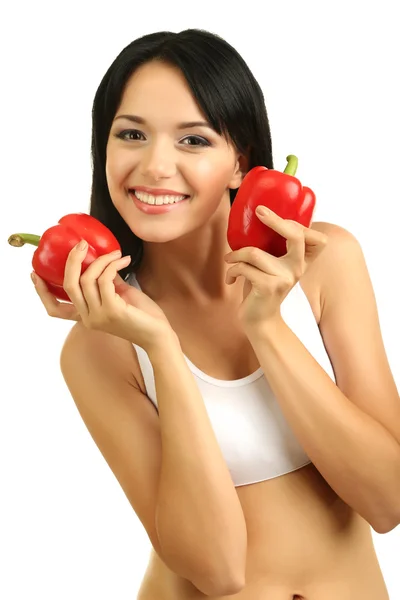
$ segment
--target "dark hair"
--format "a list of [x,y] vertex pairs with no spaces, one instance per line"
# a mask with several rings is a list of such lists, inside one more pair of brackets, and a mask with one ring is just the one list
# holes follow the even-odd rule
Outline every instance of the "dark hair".
[[[135,40],[123,49],[113,62],[102,79],[95,95],[92,112],[92,184],[90,204],[90,213],[108,227],[115,235],[121,246],[123,255],[129,254],[133,257],[130,265],[119,272],[124,279],[128,273],[137,270],[143,257],[143,242],[131,230],[114,206],[109,193],[106,176],[106,147],[111,126],[128,80],[139,67],[148,62],[158,60],[179,68],[191,89],[194,97],[207,120],[215,131],[233,142],[239,152],[247,157],[249,170],[258,164],[273,169],[272,147],[269,123],[262,91],[242,57],[230,44],[215,34],[200,29],[188,29],[179,33],[161,32],[149,34]],[[237,190],[230,190],[230,202],[233,203]]]

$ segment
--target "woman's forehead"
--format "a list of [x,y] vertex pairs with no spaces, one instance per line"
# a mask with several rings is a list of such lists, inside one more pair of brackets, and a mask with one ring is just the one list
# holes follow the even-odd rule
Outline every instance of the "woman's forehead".
[[205,116],[201,112],[185,79],[178,69],[157,63],[152,63],[143,66],[134,73],[126,85],[116,117],[125,114],[138,116],[148,124],[153,125],[164,123],[173,123],[176,127],[185,122],[206,122]]
[[181,71],[176,67],[157,61],[153,61],[138,68],[131,76],[126,85],[124,92],[124,98],[134,100],[138,100],[147,95],[152,94],[156,95],[165,101],[171,96],[175,97],[178,96],[185,98],[189,101],[194,101],[191,90]]

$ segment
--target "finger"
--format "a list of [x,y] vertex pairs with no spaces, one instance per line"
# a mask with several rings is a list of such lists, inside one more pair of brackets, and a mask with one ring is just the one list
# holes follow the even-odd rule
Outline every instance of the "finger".
[[88,246],[82,248],[79,243],[71,251],[66,264],[64,288],[73,302],[77,307],[83,318],[87,318],[90,313],[97,310],[101,307],[100,293],[98,289],[97,279],[103,271],[106,265],[120,255],[120,251],[117,251],[103,255],[92,262],[82,275],[81,273],[82,263],[86,255]]
[[63,287],[80,315],[84,320],[88,315],[88,306],[80,285],[80,281],[82,265],[87,253],[88,245],[85,240],[81,240],[69,253],[65,266]]
[[237,277],[242,276],[246,278],[251,284],[261,290],[263,283],[265,284],[265,274],[255,267],[247,263],[239,262],[229,269],[226,274],[226,283],[229,285],[236,281]]
[[259,294],[267,297],[273,293],[286,293],[297,283],[298,279],[292,271],[281,264],[281,272],[278,274],[267,274],[252,266],[246,263],[238,263],[228,270],[226,277],[226,283],[229,285],[235,281],[237,277],[244,276],[250,284],[255,295]]
[[256,209],[255,213],[259,219],[269,227],[287,239],[298,232],[302,232],[307,228],[296,221],[283,218],[273,211],[265,206],[259,205]]
[[81,318],[76,308],[73,304],[59,302],[55,296],[50,293],[45,282],[35,273],[35,289],[43,304],[49,316],[55,317],[67,320],[79,321]]
[[249,264],[266,273],[273,275],[279,274],[281,269],[281,260],[262,250],[256,247],[245,247],[230,253],[225,257],[226,263],[237,263],[241,262]]
[[305,243],[310,246],[325,246],[328,240],[328,236],[316,230],[309,228],[304,228]]
[[[309,256],[315,259],[325,247],[328,242],[328,236],[321,232],[310,228],[312,227],[305,227],[296,221],[287,220],[287,223],[292,223],[299,233],[299,238],[305,241],[302,247],[307,257]],[[291,252],[289,250],[288,254]]]
[[256,213],[260,220],[287,240],[286,244],[287,248],[287,255],[291,261],[300,262],[304,259],[305,239],[305,227],[295,221],[281,218],[277,214],[263,206],[262,209],[257,208]]
[[307,262],[313,261],[319,256],[326,246],[328,242],[328,236],[320,232],[314,230],[308,229],[305,233],[305,257]]
[[[115,280],[117,280],[117,285],[121,285],[122,278],[118,276],[118,271],[127,266],[131,261],[131,256],[124,256],[119,260],[115,260],[108,265],[98,279],[98,285],[102,306],[106,311],[111,310],[115,306],[116,286]],[[119,280],[116,278],[119,277]]]
[[99,310],[102,305],[101,293],[99,289],[99,279],[102,274],[108,265],[120,257],[121,253],[120,251],[114,251],[114,252],[103,255],[99,257],[91,263],[84,273],[80,278],[80,284],[84,298],[88,307],[89,314]]
[[117,272],[114,279],[115,292],[119,293],[131,287]]

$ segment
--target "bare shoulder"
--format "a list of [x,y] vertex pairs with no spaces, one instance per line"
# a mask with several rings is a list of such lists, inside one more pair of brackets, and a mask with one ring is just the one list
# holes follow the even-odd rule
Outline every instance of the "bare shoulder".
[[355,235],[347,229],[337,224],[326,222],[316,222],[311,224],[311,229],[318,231],[324,234],[328,237],[328,243],[323,251],[310,267],[306,275],[310,282],[319,292],[321,304],[321,316],[329,287],[336,284],[335,278],[335,274],[338,268],[343,269],[344,265],[342,261],[345,261],[347,268],[351,269],[355,267],[354,261],[363,260],[363,255],[361,247]]
[[333,252],[336,250],[338,244],[341,245],[345,244],[347,249],[349,248],[349,244],[354,247],[359,244],[357,238],[347,229],[337,224],[321,221],[311,223],[311,229],[324,233],[328,238],[328,243],[318,259],[321,262],[328,257],[332,257]]
[[319,221],[311,223],[311,229],[321,232],[328,236],[329,240],[333,239],[338,240],[352,240],[357,242],[356,237],[348,230],[342,226],[332,223]]
[[347,252],[349,245],[357,245],[358,243],[353,234],[341,226],[327,222],[315,222],[311,224],[311,229],[318,231],[328,236],[328,242],[324,250],[312,264],[308,268],[301,281],[301,285],[309,301],[318,324],[320,323],[326,290],[326,286],[329,282],[329,264],[333,261],[337,261],[337,250],[340,245],[342,251]]
[[62,347],[60,358],[60,364],[63,374],[68,367],[79,370],[90,364],[92,369],[110,374],[112,372],[113,376],[123,378],[142,390],[141,379],[142,379],[135,349],[131,343],[123,339],[100,331],[90,330],[78,321],[71,329],[66,338]]

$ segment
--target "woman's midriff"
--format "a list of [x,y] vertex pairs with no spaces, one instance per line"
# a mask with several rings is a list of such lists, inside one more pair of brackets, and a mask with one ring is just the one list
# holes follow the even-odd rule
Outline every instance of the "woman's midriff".
[[[369,524],[338,498],[313,465],[308,465],[296,471],[271,480],[236,488],[246,521],[248,537],[246,583],[244,589],[235,595],[214,597],[214,600],[233,598],[237,600],[291,600],[297,597],[306,600],[388,600],[389,598],[375,552]],[[207,597],[188,581],[179,577],[165,566],[157,554],[152,550],[149,564],[136,600],[199,600]]]

